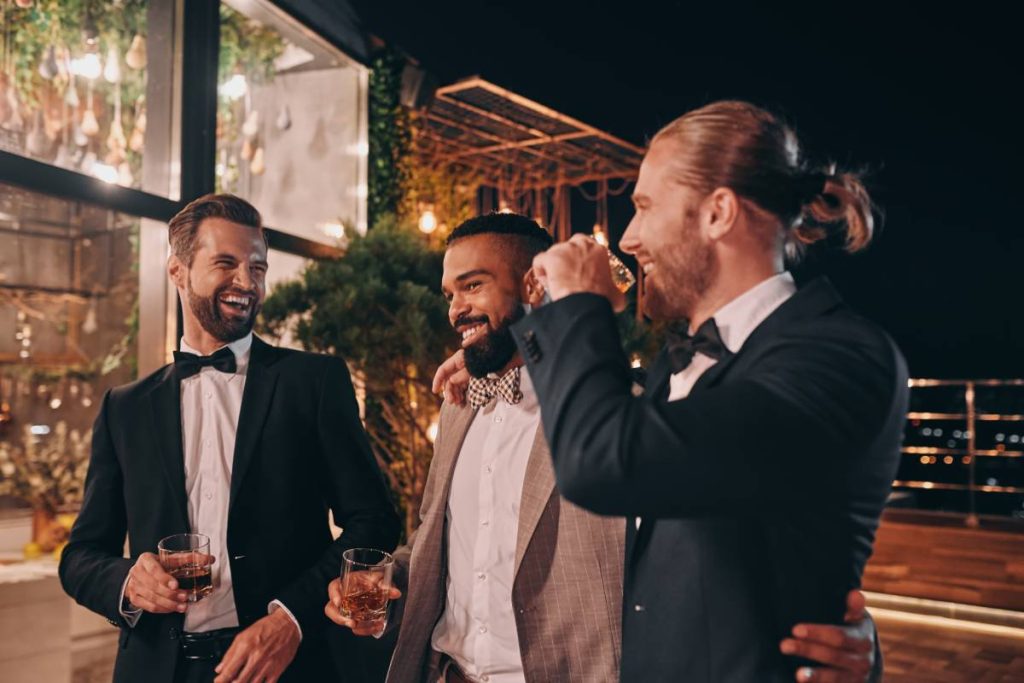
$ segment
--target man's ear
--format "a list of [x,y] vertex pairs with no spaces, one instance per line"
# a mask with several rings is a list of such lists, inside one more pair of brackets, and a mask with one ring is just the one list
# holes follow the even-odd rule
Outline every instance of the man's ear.
[[537,307],[542,303],[545,292],[544,288],[537,277],[532,266],[526,273],[523,278],[523,303],[529,304],[532,307]]
[[703,235],[712,240],[720,240],[731,232],[739,217],[739,198],[731,188],[719,187],[709,194],[704,200],[700,211]]
[[177,288],[182,290],[186,289],[187,269],[183,262],[177,256],[172,254],[168,260],[167,267],[167,271],[171,281]]

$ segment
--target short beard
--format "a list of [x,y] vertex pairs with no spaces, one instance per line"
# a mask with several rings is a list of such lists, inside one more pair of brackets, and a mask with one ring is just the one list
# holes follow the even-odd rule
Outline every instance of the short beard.
[[219,341],[227,344],[242,338],[251,333],[257,316],[261,309],[261,305],[251,291],[245,295],[253,297],[254,302],[252,311],[249,316],[243,319],[230,319],[223,317],[217,303],[220,295],[233,288],[229,286],[216,289],[209,298],[202,296],[193,291],[190,280],[186,284],[186,291],[189,307],[205,331]]
[[657,264],[657,277],[645,282],[642,303],[643,313],[653,320],[673,320],[690,319],[697,304],[718,278],[719,265],[712,246],[702,240],[694,221],[686,227],[681,241],[663,250]]
[[511,331],[510,326],[525,316],[525,310],[518,304],[511,314],[503,319],[497,329],[491,330],[479,341],[464,349],[464,357],[466,368],[470,375],[477,378],[485,377],[489,374],[498,372],[507,366],[518,351]]

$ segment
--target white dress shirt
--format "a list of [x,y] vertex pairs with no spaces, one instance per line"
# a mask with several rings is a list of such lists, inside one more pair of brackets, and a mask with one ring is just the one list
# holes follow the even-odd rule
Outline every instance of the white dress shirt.
[[[767,279],[745,292],[716,311],[713,316],[723,343],[733,354],[737,353],[754,330],[797,290],[790,272],[783,272]],[[689,366],[670,377],[670,391],[668,401],[674,401],[686,398],[699,378],[718,361],[698,351]],[[696,330],[690,329],[692,335]]]
[[[767,279],[745,292],[716,311],[713,316],[723,343],[730,352],[737,353],[754,330],[798,290],[789,272],[783,272]],[[670,376],[669,402],[686,398],[700,377],[719,361],[698,351],[694,355],[690,365],[681,371]],[[641,524],[641,518],[637,517],[635,523],[638,530]],[[692,328],[690,334],[696,333]]]
[[[239,626],[234,598],[227,540],[231,477],[237,431],[252,343],[252,333],[227,345],[235,355],[236,369],[234,373],[227,373],[211,367],[203,367],[200,372],[181,381],[181,410],[185,481],[191,532],[206,535],[210,540],[210,552],[216,559],[212,569],[214,591],[198,602],[189,604],[184,621],[184,631],[201,632]],[[289,610],[278,601],[273,601],[267,611],[284,608],[301,633],[301,628]],[[141,612],[122,610],[123,615],[133,627]],[[182,338],[180,346],[183,352],[203,356]]]
[[433,632],[432,645],[436,651],[449,654],[468,676],[483,683],[521,683],[525,680],[512,601],[515,555],[521,498],[528,460],[540,423],[540,407],[525,367],[521,371],[522,401],[513,407],[498,397],[479,410],[469,427],[455,467],[447,505],[448,577],[445,609]]

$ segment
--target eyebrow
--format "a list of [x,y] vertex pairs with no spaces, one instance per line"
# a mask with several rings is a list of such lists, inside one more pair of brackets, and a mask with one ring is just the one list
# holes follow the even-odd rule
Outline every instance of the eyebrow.
[[455,280],[457,282],[461,282],[467,279],[481,275],[493,276],[491,272],[485,269],[475,269],[466,272],[456,277]]

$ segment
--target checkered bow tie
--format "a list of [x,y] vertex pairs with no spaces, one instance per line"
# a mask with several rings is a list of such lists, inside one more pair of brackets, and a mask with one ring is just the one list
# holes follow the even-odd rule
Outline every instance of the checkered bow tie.
[[487,405],[496,395],[510,405],[516,405],[524,398],[520,387],[520,372],[521,368],[517,366],[500,377],[494,378],[488,377],[471,379],[468,387],[467,398],[469,404],[472,408],[477,409]]

